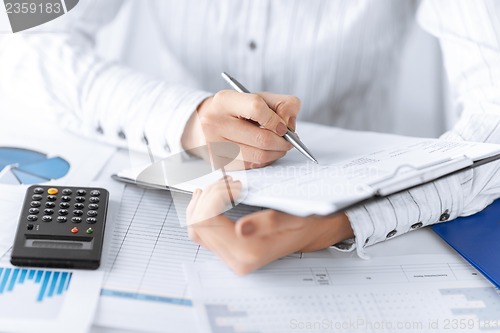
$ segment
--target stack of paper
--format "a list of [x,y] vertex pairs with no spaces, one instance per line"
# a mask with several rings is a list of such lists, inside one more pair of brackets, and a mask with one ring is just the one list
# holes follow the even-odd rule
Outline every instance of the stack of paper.
[[[465,142],[451,142],[435,139],[426,139],[367,132],[348,131],[312,124],[300,124],[301,139],[313,152],[319,161],[319,165],[314,164],[305,159],[297,150],[291,150],[284,158],[265,168],[230,173],[236,178],[241,180],[246,186],[247,191],[242,199],[243,203],[272,208],[302,216],[313,214],[328,214],[373,197],[391,194],[438,178],[468,167],[500,157],[500,145]],[[159,187],[191,191],[198,187],[204,187],[222,176],[221,171],[216,170],[210,174],[200,177],[193,175],[195,179],[178,184],[169,183],[165,170],[172,169],[171,161],[167,159],[139,169],[123,171],[117,175],[121,180],[137,181]],[[191,161],[183,160],[182,163],[207,163],[203,161]]]

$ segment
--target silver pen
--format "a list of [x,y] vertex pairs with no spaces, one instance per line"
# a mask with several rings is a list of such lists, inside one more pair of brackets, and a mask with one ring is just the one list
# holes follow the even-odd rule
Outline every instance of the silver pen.
[[[304,144],[300,140],[296,133],[288,129],[284,135],[284,139],[290,143],[300,152],[312,161],[318,165],[318,161],[314,158],[312,154]],[[247,89],[240,83],[235,79],[229,75],[225,72],[222,72],[221,75],[225,81],[229,83],[235,90],[241,93],[249,93],[251,92]]]

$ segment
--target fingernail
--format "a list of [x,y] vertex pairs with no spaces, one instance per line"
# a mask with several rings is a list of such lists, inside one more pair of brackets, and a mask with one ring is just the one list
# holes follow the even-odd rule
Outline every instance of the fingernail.
[[282,136],[286,134],[287,130],[286,126],[282,123],[281,122],[277,124],[276,131],[278,135]]
[[296,117],[291,117],[289,120],[289,126],[291,130],[295,132],[296,128]]
[[255,229],[255,225],[253,223],[249,222],[246,222],[242,227],[241,231],[243,236],[248,236],[254,233]]

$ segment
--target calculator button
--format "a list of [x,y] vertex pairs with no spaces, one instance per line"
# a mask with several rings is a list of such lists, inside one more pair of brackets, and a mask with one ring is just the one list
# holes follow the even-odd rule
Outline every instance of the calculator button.
[[47,198],[48,201],[56,201],[57,197],[53,195],[48,195]]
[[93,232],[93,228],[88,228],[86,231],[87,234],[92,234]]
[[44,191],[44,189],[40,187],[35,188],[33,191],[35,194],[42,194]]
[[87,215],[91,217],[94,217],[98,215],[98,212],[94,210],[91,210],[87,212]]
[[42,195],[38,194],[36,194],[32,196],[32,200],[38,201],[42,200]]
[[86,191],[82,189],[80,189],[77,191],[77,195],[80,196],[84,196],[86,195]]
[[37,214],[39,213],[39,209],[37,208],[30,208],[29,211],[30,214]]
[[70,207],[70,204],[66,202],[61,202],[59,205],[60,208],[65,209],[66,209]]
[[41,206],[41,205],[40,201],[32,201],[30,204],[30,206],[36,208]]
[[59,223],[63,223],[67,222],[67,218],[64,216],[59,216],[58,215],[57,220]]
[[53,208],[55,207],[55,203],[53,202],[46,202],[45,205],[46,208]]
[[58,194],[58,189],[56,188],[49,188],[47,191],[48,194],[50,195],[54,195]]
[[72,190],[70,189],[63,189],[62,194],[65,195],[70,195],[72,194]]
[[97,203],[101,200],[97,197],[92,197],[88,200],[92,203]]
[[33,230],[34,229],[34,225],[32,224],[28,224],[27,226],[27,230]]
[[44,214],[46,215],[50,215],[54,214],[54,210],[52,209],[46,208],[48,209],[44,209]]
[[79,203],[85,202],[85,197],[79,196],[75,198],[75,201]]
[[100,191],[96,190],[94,190],[90,192],[90,195],[93,196],[97,197],[100,196]]
[[95,224],[97,221],[97,219],[92,217],[90,217],[86,219],[87,224]]
[[52,221],[52,217],[50,216],[43,216],[42,219],[42,221],[46,222],[50,222]]
[[74,206],[75,209],[82,209],[84,208],[84,204],[80,203],[75,203]]
[[71,197],[66,195],[64,196],[63,197],[62,195],[61,200],[65,202],[69,202],[71,199]]
[[68,215],[68,210],[64,209],[60,209],[58,213],[61,217],[62,216]]
[[27,218],[28,221],[37,221],[38,219],[39,218],[35,215],[28,215]]
[[82,222],[82,218],[78,217],[74,217],[70,220],[74,223],[80,223]]
[[77,227],[73,227],[71,230],[71,233],[78,233],[79,229]]
[[83,211],[81,210],[74,210],[73,213],[74,216],[81,216],[83,215]]
[[89,204],[88,207],[90,210],[97,210],[99,207],[99,205],[97,204]]

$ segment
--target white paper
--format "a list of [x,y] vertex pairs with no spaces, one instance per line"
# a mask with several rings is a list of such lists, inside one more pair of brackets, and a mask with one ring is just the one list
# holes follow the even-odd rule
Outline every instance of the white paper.
[[450,326],[454,321],[468,324],[461,331],[477,332],[489,322],[500,324],[500,298],[496,289],[469,265],[456,256],[444,255],[418,255],[420,256],[381,257],[366,261],[359,259],[320,259],[286,260],[275,262],[256,272],[243,277],[238,277],[222,265],[214,263],[196,264],[185,264],[186,274],[193,296],[196,311],[201,317],[201,332],[288,332],[301,329],[310,332],[339,331],[371,332],[375,331],[414,332],[440,332],[459,331],[458,327]]
[[0,186],[0,257],[4,255],[12,246],[18,224],[20,214],[25,194],[25,189],[20,187],[10,187]]
[[[183,271],[183,262],[192,262],[217,261],[216,257],[210,252],[193,243],[188,237],[186,228],[179,222],[170,192],[155,190],[147,190],[129,184],[125,190],[114,223],[113,232],[106,241],[108,247],[105,270],[107,271],[104,280],[95,324],[100,326],[156,332],[194,332],[196,328],[196,320]],[[237,216],[252,210],[243,206],[238,206]]]
[[[386,195],[439,177],[471,165],[474,161],[500,153],[500,145],[459,142],[450,142],[434,139],[425,139],[367,132],[350,131],[310,124],[302,123],[298,130],[303,141],[318,159],[319,165],[310,162],[294,148],[283,158],[265,168],[229,173],[234,177],[242,181],[247,189],[243,202],[250,205],[267,207],[302,216],[313,214],[328,214],[378,194]],[[175,186],[183,190],[191,191],[197,187],[204,187],[222,176],[218,170],[212,174]],[[138,169],[120,172],[120,176],[131,179],[137,179]],[[156,172],[157,176],[150,181],[159,184],[167,184],[162,172]]]

